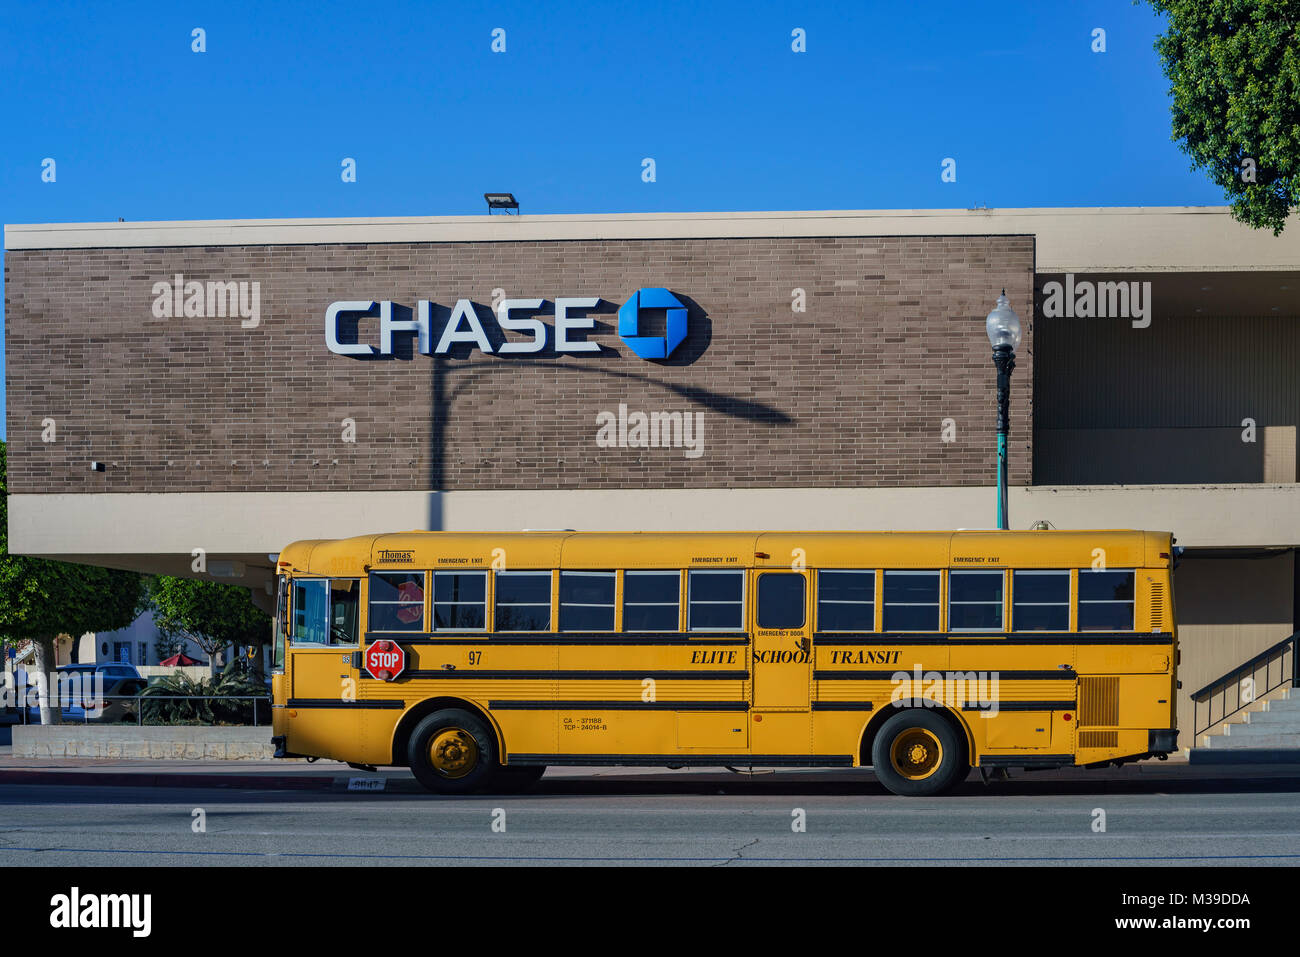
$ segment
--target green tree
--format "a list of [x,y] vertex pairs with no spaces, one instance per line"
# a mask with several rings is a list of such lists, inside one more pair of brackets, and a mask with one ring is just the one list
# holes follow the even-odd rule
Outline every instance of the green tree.
[[1271,228],[1275,236],[1282,231],[1289,212],[1300,203],[1300,0],[1147,0],[1155,10],[1168,16],[1168,32],[1155,42],[1167,77],[1171,82],[1172,137],[1193,160],[1193,169],[1205,169],[1211,180],[1224,189],[1236,219],[1255,228]]
[[183,639],[178,637],[171,637],[160,634],[154,645],[155,656],[161,662],[185,650],[185,643]]
[[10,641],[28,639],[35,645],[35,668],[42,724],[61,724],[61,709],[50,707],[48,676],[54,669],[56,637],[66,634],[77,640],[85,632],[110,631],[127,626],[143,611],[143,579],[138,573],[15,555],[8,553],[7,522],[7,445],[0,441],[0,630]]
[[148,591],[154,608],[154,622],[162,634],[170,638],[193,640],[211,658],[228,645],[265,645],[270,635],[270,616],[253,604],[247,588],[195,579],[158,576],[150,580]]

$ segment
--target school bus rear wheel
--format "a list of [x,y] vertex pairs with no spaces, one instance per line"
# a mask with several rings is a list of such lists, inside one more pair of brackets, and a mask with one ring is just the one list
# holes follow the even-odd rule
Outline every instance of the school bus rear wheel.
[[422,785],[434,793],[463,794],[479,790],[489,783],[496,767],[495,740],[491,731],[480,718],[466,711],[454,708],[433,713],[422,720],[413,731],[408,744],[408,761],[413,774]]
[[883,785],[893,793],[905,796],[929,796],[945,793],[961,782],[970,770],[963,738],[945,718],[933,711],[916,709],[903,711],[887,720],[876,736],[872,748],[872,769]]

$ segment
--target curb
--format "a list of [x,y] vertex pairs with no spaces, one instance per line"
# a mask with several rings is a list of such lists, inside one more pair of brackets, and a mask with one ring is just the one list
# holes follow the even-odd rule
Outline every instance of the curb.
[[227,788],[273,790],[323,790],[333,787],[336,782],[341,782],[345,791],[348,779],[315,775],[282,776],[218,774],[88,772],[14,770],[0,772],[0,784],[33,784],[42,785],[61,784],[74,786],[141,787],[147,788],[164,787]]
[[[261,775],[221,773],[151,772],[50,771],[22,769],[9,771],[0,770],[0,784],[13,784],[161,788],[206,788],[260,790],[325,790],[356,793],[423,793],[424,789],[413,779],[368,774],[348,775]],[[361,787],[351,786],[354,781],[365,782]]]

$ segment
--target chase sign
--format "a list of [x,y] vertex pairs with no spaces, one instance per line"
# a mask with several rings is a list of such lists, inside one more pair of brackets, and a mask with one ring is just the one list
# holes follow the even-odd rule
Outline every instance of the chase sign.
[[[666,359],[685,340],[687,333],[687,308],[666,288],[644,288],[637,291],[620,309],[618,315],[618,334],[623,341],[635,354],[644,359]],[[639,336],[639,321],[643,310],[664,309],[666,317],[665,336]]]
[[[588,313],[601,305],[600,297],[558,297],[554,300],[553,337],[543,319],[544,299],[503,299],[495,306],[495,329],[485,326],[478,307],[469,299],[460,299],[449,311],[428,300],[418,300],[415,310],[402,313],[393,301],[353,300],[331,302],[325,312],[325,339],[331,353],[354,357],[393,356],[395,334],[414,334],[422,355],[445,355],[460,344],[484,353],[521,354],[542,352],[549,347],[557,354],[599,353],[601,345],[584,337],[595,328],[595,318]],[[688,308],[665,288],[643,288],[634,293],[618,311],[618,335],[631,351],[646,360],[666,359],[688,337]],[[378,306],[379,347],[360,341],[346,341],[341,331],[346,321],[359,327],[361,318],[373,318]],[[642,335],[646,311],[664,311],[665,335]],[[435,312],[445,313],[445,321],[435,322]],[[435,344],[433,336],[436,325],[442,328]]]

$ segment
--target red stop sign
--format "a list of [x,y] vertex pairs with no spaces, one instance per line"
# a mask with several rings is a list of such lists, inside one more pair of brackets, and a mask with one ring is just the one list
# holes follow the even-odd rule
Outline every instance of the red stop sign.
[[395,680],[405,669],[405,653],[401,646],[390,640],[380,640],[369,644],[364,655],[364,666],[367,672],[376,679],[387,681]]

